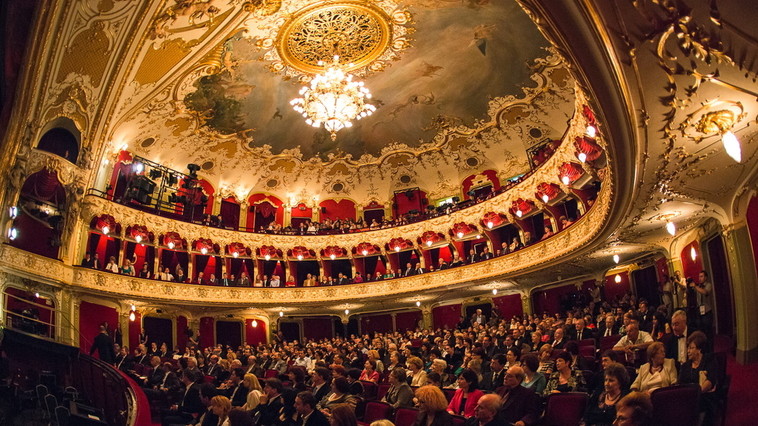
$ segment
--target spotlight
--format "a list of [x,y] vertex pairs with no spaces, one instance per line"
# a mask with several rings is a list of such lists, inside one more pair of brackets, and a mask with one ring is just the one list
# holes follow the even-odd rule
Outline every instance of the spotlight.
[[15,240],[18,236],[18,232],[17,228],[13,227],[11,227],[8,231],[8,237],[11,241]]
[[495,295],[497,295],[498,291],[498,289],[497,288],[493,288],[492,290],[492,294]]
[[18,215],[18,208],[15,206],[11,206],[9,209],[9,213],[10,219],[15,219]]
[[542,199],[544,203],[548,203],[550,200],[549,196],[547,194],[543,194],[542,197]]
[[740,164],[741,161],[741,146],[739,141],[736,137],[731,131],[726,131],[722,136],[722,142],[725,150],[730,157]]
[[587,156],[584,152],[580,152],[578,155],[578,159],[583,163],[586,162],[587,158]]
[[169,249],[174,249],[175,245],[173,241],[172,241],[167,244],[167,245]]
[[335,260],[336,259],[336,255],[334,254],[330,254],[330,256],[329,256],[331,260]]
[[161,177],[162,175],[161,171],[157,169],[151,169],[149,172],[149,177],[152,179],[157,179]]
[[251,321],[251,325],[253,328],[257,328],[258,324],[257,320],[255,319],[253,319],[252,323]]
[[144,170],[144,166],[142,163],[138,162],[137,162],[133,164],[133,169],[136,174],[139,174],[143,172]]
[[103,226],[101,230],[102,230],[102,233],[106,235],[108,234],[110,230],[108,226]]
[[619,255],[618,254],[614,254],[613,257],[613,261],[617,264],[619,263],[620,259]]
[[562,183],[565,185],[569,185],[570,183],[570,178],[567,176],[563,176],[562,179]]
[[614,279],[615,282],[617,283],[621,283],[622,280],[620,275],[618,274],[617,273]]
[[666,229],[669,234],[673,236],[675,236],[676,232],[676,226],[673,222],[669,221],[666,225]]

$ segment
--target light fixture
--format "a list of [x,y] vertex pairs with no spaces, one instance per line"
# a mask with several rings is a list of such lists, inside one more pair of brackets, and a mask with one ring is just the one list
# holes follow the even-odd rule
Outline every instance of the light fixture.
[[37,292],[35,292],[35,296],[36,298],[40,298],[40,294]]
[[272,258],[271,257],[269,254],[265,254],[267,255],[264,255],[264,259],[267,261],[268,261]]
[[590,137],[594,138],[596,135],[597,130],[596,129],[594,126],[590,125],[588,125],[586,129],[586,134]]
[[103,234],[107,235],[109,233],[110,229],[108,226],[103,226],[102,229],[101,228]]
[[416,301],[416,306],[419,307],[421,306],[421,302],[420,301]]
[[142,163],[138,162],[135,162],[133,168],[135,173],[138,174],[143,172],[144,170],[144,166]]
[[18,237],[18,232],[17,228],[13,227],[11,227],[8,231],[8,236],[9,240],[13,241],[14,240]]
[[614,254],[613,256],[613,260],[617,265],[620,261],[620,258],[618,254]]
[[136,320],[136,316],[134,312],[130,312],[129,316],[129,320],[132,322],[134,322]]
[[740,163],[741,161],[741,146],[739,141],[734,134],[730,131],[726,131],[722,136],[721,140],[723,144],[725,150],[728,155],[737,162]]
[[542,199],[544,203],[548,203],[550,199],[548,195],[547,194],[543,194],[542,197]]
[[457,234],[458,238],[463,238],[464,234],[463,232],[458,232]]
[[251,321],[251,325],[253,328],[257,328],[258,324],[257,320],[255,319],[253,319],[252,323]]
[[429,248],[433,243],[431,240],[427,240],[426,243],[426,244]]
[[298,260],[303,260],[303,256],[302,254],[298,254],[297,257]]
[[492,229],[494,227],[494,223],[492,221],[488,221],[490,222],[487,222],[487,225],[489,229]]
[[18,213],[18,208],[15,206],[11,206],[9,209],[9,213],[10,219],[14,219],[17,217]]
[[570,183],[570,178],[568,176],[564,175],[561,179],[563,184],[565,185],[569,185]]
[[174,249],[175,245],[173,241],[170,241],[167,245],[169,249]]
[[[339,63],[339,55],[334,55],[332,64],[328,66],[324,72],[313,77],[309,86],[304,86],[299,93],[301,97],[293,99],[290,103],[294,110],[302,114],[306,119],[306,123],[314,127],[319,127],[323,124],[325,129],[330,132],[332,140],[336,140],[336,132],[342,129],[353,125],[352,120],[359,119],[372,114],[376,109],[372,104],[366,103],[363,99],[371,99],[371,94],[362,81],[353,81],[353,76],[345,71],[345,66]],[[323,66],[323,62],[319,60],[319,65]]]
[[349,309],[345,309],[344,311],[345,315],[349,315],[350,311]]
[[617,283],[621,283],[622,280],[620,275],[618,274],[616,274],[614,280]]
[[676,232],[676,226],[673,222],[669,221],[666,224],[666,229],[669,234],[673,236],[675,236]]
[[492,290],[492,294],[495,295],[497,295],[498,291],[498,289],[497,288],[493,288]]
[[141,243],[142,239],[142,236],[141,235],[137,235],[135,236],[135,240],[137,243]]
[[690,256],[693,262],[694,261],[695,261],[697,257],[697,252],[694,246],[692,246],[690,252]]
[[207,248],[203,247],[202,246],[201,250],[200,250],[203,255],[207,254],[208,251]]
[[136,307],[133,303],[130,307],[131,309],[131,311],[136,311]]
[[587,158],[587,156],[584,152],[580,152],[578,155],[578,159],[583,163],[586,162]]
[[284,313],[283,311],[279,311],[279,316],[282,317],[283,317]]
[[232,256],[235,258],[238,258],[239,254],[237,251],[233,251],[235,252],[232,252]]
[[330,254],[330,256],[329,256],[331,260],[332,260],[336,259],[336,255],[334,254]]
[[516,216],[519,217],[519,218],[523,216],[523,213],[521,209],[518,209],[516,212]]
[[367,256],[368,255],[368,251],[364,249],[362,252],[363,257],[364,256]]
[[400,252],[401,249],[400,246],[396,246],[395,249],[396,252]]

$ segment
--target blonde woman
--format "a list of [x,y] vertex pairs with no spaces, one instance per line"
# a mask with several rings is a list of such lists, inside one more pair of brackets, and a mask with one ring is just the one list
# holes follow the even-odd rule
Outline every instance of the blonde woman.
[[420,358],[416,357],[410,357],[407,361],[407,365],[410,371],[411,381],[411,386],[421,386],[426,385],[427,381],[427,375],[423,368],[423,362]]
[[211,399],[210,408],[213,413],[219,417],[218,426],[230,426],[228,415],[232,408],[230,400],[226,396],[217,395]]
[[376,363],[376,371],[380,373],[381,375],[384,371],[384,366],[381,360],[380,359],[379,352],[376,350],[369,350],[368,353],[368,358],[374,360]]
[[254,409],[259,405],[260,401],[260,396],[264,393],[258,379],[255,375],[251,374],[245,374],[243,380],[243,384],[245,388],[249,390],[246,403],[244,404],[242,408],[247,411],[250,411]]
[[631,390],[649,393],[656,389],[673,385],[677,383],[678,379],[674,360],[665,358],[665,348],[663,342],[656,342],[647,347],[647,353],[649,362],[642,365],[634,382],[631,386]]

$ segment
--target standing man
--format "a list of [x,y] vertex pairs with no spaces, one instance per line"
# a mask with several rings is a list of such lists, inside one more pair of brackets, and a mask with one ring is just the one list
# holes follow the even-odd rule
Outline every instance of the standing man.
[[99,325],[100,332],[95,338],[90,350],[90,355],[93,355],[96,349],[98,352],[99,359],[109,364],[114,364],[116,356],[114,349],[114,343],[111,337],[109,336],[105,325]]
[[699,274],[698,283],[691,285],[695,292],[697,306],[696,304],[697,314],[697,328],[705,333],[709,340],[709,342],[712,341],[713,335],[712,331],[713,323],[713,304],[712,299],[713,285],[708,279],[708,273],[703,269]]

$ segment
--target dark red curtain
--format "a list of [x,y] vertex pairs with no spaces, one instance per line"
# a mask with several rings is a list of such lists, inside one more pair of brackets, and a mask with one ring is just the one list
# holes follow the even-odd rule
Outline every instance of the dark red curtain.
[[418,326],[423,317],[422,311],[415,311],[396,313],[395,319],[396,331],[403,332],[407,330],[415,330]]
[[222,321],[220,320],[216,322],[216,339],[219,344],[230,346],[236,350],[241,345],[242,333],[242,323],[238,321]]
[[232,198],[227,198],[222,200],[220,211],[222,218],[224,228],[231,228],[237,230],[239,226],[240,210],[240,205]]
[[451,329],[455,327],[460,320],[461,312],[461,304],[454,304],[452,305],[440,306],[433,308],[432,312],[434,328],[447,328]]
[[80,347],[83,352],[89,353],[90,348],[94,339],[99,333],[99,326],[107,321],[111,330],[118,324],[118,313],[115,308],[109,307],[85,301],[82,301],[79,310],[79,319]]
[[333,323],[331,317],[315,317],[311,318],[303,318],[303,331],[304,337],[313,340],[330,339],[334,337],[333,332]]
[[502,318],[510,319],[514,316],[523,316],[523,308],[520,295],[515,294],[493,298],[493,303],[498,309]]
[[141,271],[143,264],[148,264],[148,270],[152,275],[154,267],[155,249],[154,247],[134,242],[127,242],[125,253],[125,257],[132,260],[136,254],[136,261],[134,265],[136,276],[139,276],[139,272]]
[[266,343],[267,330],[266,329],[266,323],[261,320],[256,320],[256,327],[252,327],[253,319],[245,319],[245,336],[246,344],[254,346],[260,343]]
[[161,343],[166,343],[169,350],[173,350],[173,340],[172,327],[173,327],[171,319],[148,316],[143,317],[143,326],[148,337],[148,350],[151,343],[155,342],[160,349]]
[[379,315],[365,316],[361,317],[361,332],[364,334],[369,333],[369,334],[378,332],[385,333],[394,331],[393,328],[392,316],[389,314],[381,314]]
[[201,348],[210,347],[215,345],[214,332],[215,329],[214,318],[210,317],[201,317],[200,320],[199,333],[200,331],[200,344]]
[[87,249],[93,256],[97,252],[99,259],[99,268],[103,269],[108,262],[108,259],[113,255],[118,261],[121,244],[121,240],[117,239],[95,232],[90,232]]
[[37,148],[44,151],[52,153],[65,159],[72,163],[76,164],[79,152],[79,147],[75,136],[65,129],[61,128],[53,128],[45,133],[39,141]]
[[178,316],[176,322],[177,349],[180,351],[184,351],[187,343],[188,337],[186,333],[187,328],[188,324],[188,319],[184,316]]

